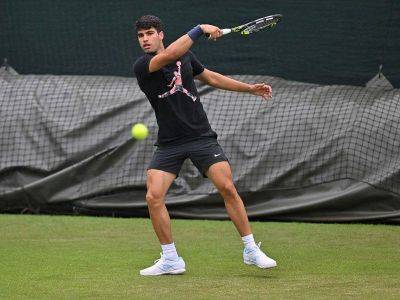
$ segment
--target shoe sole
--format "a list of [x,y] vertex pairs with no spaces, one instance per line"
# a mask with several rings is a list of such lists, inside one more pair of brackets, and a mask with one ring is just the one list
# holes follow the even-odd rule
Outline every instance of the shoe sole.
[[168,275],[178,275],[183,273],[187,270],[183,269],[177,269],[179,270],[174,270],[172,271],[159,273],[151,274],[142,274],[141,270],[140,272],[140,275],[145,276],[151,276]]
[[260,268],[265,269],[269,269],[274,268],[278,265],[277,264],[273,265],[265,266],[266,267],[262,266],[258,266],[257,264],[250,261],[248,261],[244,260],[244,263],[248,265],[254,265]]

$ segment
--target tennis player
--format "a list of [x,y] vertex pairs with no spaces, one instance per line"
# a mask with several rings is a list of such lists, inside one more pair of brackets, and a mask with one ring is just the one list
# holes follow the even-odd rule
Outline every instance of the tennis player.
[[221,30],[216,26],[205,24],[196,26],[166,48],[163,43],[164,35],[162,22],[158,17],[146,15],[139,18],[136,23],[136,30],[139,43],[145,53],[134,63],[134,71],[139,85],[154,109],[159,129],[155,152],[147,171],[147,190],[146,199],[151,220],[162,249],[161,258],[156,261],[154,265],[140,271],[141,275],[147,276],[169,274],[179,274],[185,272],[185,262],[178,254],[172,236],[169,213],[166,208],[164,198],[171,184],[178,175],[184,161],[189,158],[200,172],[211,180],[223,198],[228,215],[233,222],[244,243],[243,259],[244,263],[262,268],[271,268],[276,266],[276,262],[265,254],[255,242],[244,205],[233,183],[230,165],[223,150],[217,141],[217,134],[212,130],[198,95],[194,81],[194,77],[206,84],[216,88],[232,91],[249,93],[267,99],[272,96],[271,87],[263,83],[249,84],[238,81],[206,69],[189,49],[197,41],[204,35],[208,35],[210,39],[216,40],[222,36]]

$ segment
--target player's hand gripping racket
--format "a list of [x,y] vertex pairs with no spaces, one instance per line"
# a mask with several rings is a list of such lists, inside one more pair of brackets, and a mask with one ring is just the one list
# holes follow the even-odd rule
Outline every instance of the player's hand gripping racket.
[[248,23],[235,27],[227,29],[222,29],[222,34],[225,35],[231,33],[238,33],[242,35],[247,35],[263,30],[272,28],[282,19],[282,15],[278,14],[267,16],[252,21]]

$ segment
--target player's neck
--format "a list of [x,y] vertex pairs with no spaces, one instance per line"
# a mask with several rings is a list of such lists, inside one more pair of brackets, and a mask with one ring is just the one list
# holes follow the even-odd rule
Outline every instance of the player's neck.
[[165,51],[165,49],[163,48],[159,48],[156,52],[156,54],[159,54]]
[[162,43],[158,49],[157,48],[156,54],[163,53],[161,52],[165,51],[164,45]]

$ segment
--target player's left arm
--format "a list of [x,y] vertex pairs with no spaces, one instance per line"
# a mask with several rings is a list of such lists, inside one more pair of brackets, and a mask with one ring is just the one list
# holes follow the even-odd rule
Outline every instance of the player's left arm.
[[264,83],[250,84],[245,83],[228,77],[213,71],[206,69],[205,68],[203,72],[196,76],[196,80],[197,79],[206,84],[216,88],[232,91],[241,92],[246,92],[255,95],[263,97],[264,99],[268,99],[272,97],[272,87]]

